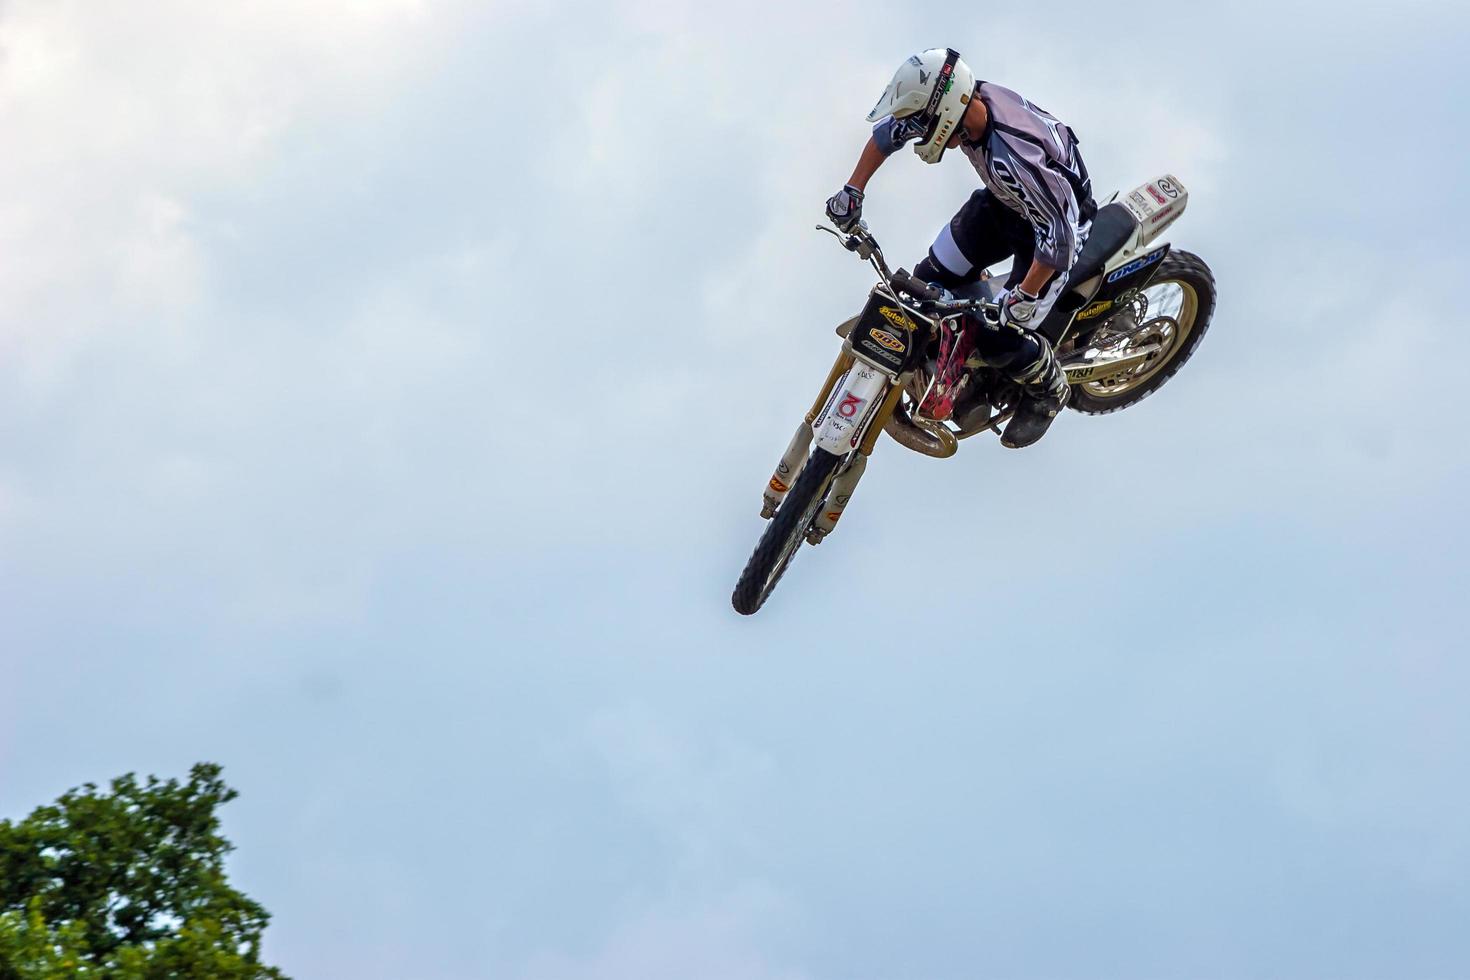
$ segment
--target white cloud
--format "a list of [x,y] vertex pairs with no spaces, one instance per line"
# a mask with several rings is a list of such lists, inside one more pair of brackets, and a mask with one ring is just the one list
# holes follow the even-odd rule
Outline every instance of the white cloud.
[[787,935],[800,913],[778,891],[751,875],[730,876],[730,866],[741,866],[759,843],[739,819],[753,800],[770,791],[771,762],[738,745],[709,743],[696,732],[679,729],[645,707],[629,704],[595,712],[585,735],[612,777],[617,804],[656,828],[661,846],[658,865],[668,871],[662,880],[637,882],[621,904],[628,910],[590,953],[541,952],[528,959],[523,980],[682,980],[691,976],[719,980],[801,980],[807,973],[781,963],[768,952],[775,938]]
[[641,910],[637,917],[619,927],[605,943],[589,955],[543,954],[533,958],[521,974],[522,980],[686,980],[696,977],[706,980],[804,980],[810,975],[799,969],[781,965],[762,953],[759,940],[753,933],[753,923],[773,914],[765,895],[740,892],[716,904]]
[[8,258],[0,267],[0,349],[26,363],[26,377],[47,390],[64,363],[124,312],[166,315],[197,305],[207,287],[209,257],[199,250],[192,199],[203,193],[257,179],[292,128],[369,108],[405,73],[428,57],[450,25],[426,23],[427,5],[410,2],[295,4],[279,2],[211,6],[163,0],[148,4],[10,3],[0,13],[0,128],[7,133],[7,151],[0,159],[0,243]]

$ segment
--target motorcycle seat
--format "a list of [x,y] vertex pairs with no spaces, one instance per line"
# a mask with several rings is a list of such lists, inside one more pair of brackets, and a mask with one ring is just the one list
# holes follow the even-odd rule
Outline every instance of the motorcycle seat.
[[1112,203],[1098,210],[1094,218],[1091,230],[1076,263],[1069,275],[1069,283],[1081,285],[1101,271],[1107,261],[1123,247],[1138,227],[1137,218],[1122,204]]
[[[1097,289],[1088,283],[1100,273],[1109,259],[1125,246],[1138,227],[1137,220],[1129,210],[1121,204],[1113,203],[1100,208],[1094,218],[1089,235],[1077,260],[1069,274],[1069,290],[1057,302],[1038,330],[1054,344],[1058,344],[1074,313],[1084,305]],[[1089,286],[1085,293],[1077,287]]]

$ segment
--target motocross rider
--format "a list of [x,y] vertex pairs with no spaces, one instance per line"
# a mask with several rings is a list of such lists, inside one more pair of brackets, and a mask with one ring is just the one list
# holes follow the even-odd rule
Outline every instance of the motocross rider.
[[[999,322],[967,316],[976,353],[1020,384],[1023,395],[1001,438],[1004,446],[1021,449],[1041,439],[1071,393],[1047,339],[1036,331],[1066,287],[1069,272],[1079,255],[1097,209],[1091,194],[1091,183],[1072,130],[1010,89],[977,79],[955,50],[934,48],[910,57],[898,70],[867,119],[876,124],[846,186],[826,202],[827,215],[840,230],[849,231],[860,219],[866,184],[884,161],[908,141],[917,140],[914,150],[926,163],[937,163],[946,149],[959,146],[984,182],[941,231],[914,273],[919,279],[949,290],[976,282],[986,267],[1014,255],[1013,268],[1000,302]],[[956,380],[963,365],[951,362],[939,389]],[[952,395],[942,410],[946,416],[952,407]]]

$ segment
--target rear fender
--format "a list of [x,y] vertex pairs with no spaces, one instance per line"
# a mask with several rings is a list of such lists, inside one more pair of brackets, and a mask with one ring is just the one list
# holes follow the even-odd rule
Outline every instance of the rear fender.
[[1139,223],[1138,229],[1125,247],[1106,264],[1104,275],[1137,257],[1181,216],[1187,206],[1188,192],[1180,181],[1172,175],[1165,175],[1140,185],[1121,199],[1121,203],[1132,213]]
[[1184,212],[1189,194],[1177,177],[1165,175],[1140,185],[1119,200],[1136,221],[1137,226],[1121,248],[1106,260],[1100,273],[1082,282],[1069,285],[1069,299],[1077,308],[1075,315],[1063,324],[1044,323],[1042,330],[1055,345],[1076,329],[1085,329],[1089,321],[1098,321],[1113,309],[1116,298],[1131,289],[1142,289],[1156,272],[1172,246],[1155,241]]

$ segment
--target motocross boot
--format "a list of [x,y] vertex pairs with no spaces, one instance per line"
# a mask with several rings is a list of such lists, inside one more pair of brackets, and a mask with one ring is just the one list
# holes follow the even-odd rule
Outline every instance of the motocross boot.
[[1037,360],[1013,374],[1012,379],[1022,386],[1022,395],[1012,418],[1005,428],[1001,439],[1002,445],[1008,448],[1026,448],[1043,437],[1054,419],[1070,398],[1070,388],[1050,346],[1044,338],[1037,337],[1041,344],[1041,353]]

